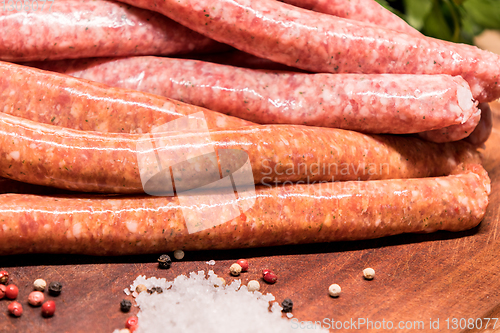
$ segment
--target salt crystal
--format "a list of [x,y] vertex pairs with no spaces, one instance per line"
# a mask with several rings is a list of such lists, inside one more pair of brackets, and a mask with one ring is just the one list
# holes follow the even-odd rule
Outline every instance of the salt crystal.
[[126,295],[130,295],[130,292],[128,288],[126,288],[125,287],[124,292]]
[[293,314],[289,312],[285,315],[289,318],[292,318],[293,316]]
[[[234,332],[236,324],[239,333],[270,333],[295,332],[302,329],[288,319],[282,317],[281,311],[282,307],[275,301],[271,307],[272,312],[269,311],[269,302],[275,300],[274,296],[270,294],[265,295],[260,292],[249,292],[246,286],[241,284],[241,280],[234,280],[230,285],[220,285],[220,278],[210,269],[206,276],[204,271],[192,272],[188,276],[180,275],[172,281],[154,278],[147,279],[143,276],[138,276],[131,286],[131,290],[135,290],[136,285],[143,284],[149,288],[153,286],[159,286],[163,288],[163,293],[142,293],[137,295],[136,302],[140,310],[138,314],[139,326],[137,333],[146,332],[192,333],[204,332],[209,333]],[[316,332],[329,332],[316,327]],[[244,321],[245,325],[238,325]],[[308,327],[308,331],[312,330]]]
[[206,263],[206,264],[211,265],[215,265],[215,260],[211,260],[207,262]]

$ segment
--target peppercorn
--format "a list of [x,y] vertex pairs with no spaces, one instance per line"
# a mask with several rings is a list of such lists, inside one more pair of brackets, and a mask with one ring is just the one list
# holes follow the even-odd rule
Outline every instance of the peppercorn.
[[272,284],[276,283],[277,280],[277,276],[271,271],[268,272],[268,273],[264,275],[263,279],[268,283]]
[[240,259],[236,262],[241,266],[242,270],[242,272],[246,272],[248,269],[249,268],[249,264],[247,260],[245,259]]
[[247,285],[248,291],[256,291],[260,290],[260,283],[258,281],[254,280],[250,280]]
[[46,301],[42,306],[42,316],[46,317],[50,317],[54,315],[56,308],[55,302],[50,300],[51,301]]
[[152,291],[157,293],[159,294],[163,293],[163,289],[162,288],[158,286],[159,287],[154,287],[153,286]]
[[242,270],[242,268],[239,264],[235,263],[230,266],[230,274],[234,276],[239,276]]
[[18,295],[19,292],[18,287],[13,284],[11,284],[6,286],[5,295],[8,299],[16,299]]
[[281,304],[283,308],[282,312],[291,312],[293,308],[293,301],[291,299],[287,298]]
[[372,280],[374,278],[375,274],[375,272],[373,268],[365,268],[363,271],[364,278],[368,280]]
[[7,284],[9,279],[9,273],[5,271],[0,271],[0,284]]
[[131,308],[132,304],[129,300],[123,299],[120,303],[120,308],[122,312],[129,312]]
[[159,267],[163,269],[169,269],[172,263],[170,256],[163,254],[158,258],[159,266]]
[[17,317],[21,316],[23,312],[23,310],[22,306],[19,302],[15,301],[14,301],[10,303],[8,307],[8,311],[13,315]]
[[128,318],[126,322],[125,327],[129,329],[133,332],[136,328],[137,330],[138,322],[138,318],[136,316],[132,316]]
[[36,279],[33,285],[35,290],[38,291],[43,292],[45,290],[46,286],[46,281],[42,279]]
[[147,291],[147,287],[143,284],[139,284],[136,288],[136,292],[140,294],[142,292]]
[[333,297],[337,297],[340,296],[341,291],[341,287],[337,284],[333,284],[328,287],[329,295]]
[[174,251],[174,256],[177,260],[181,260],[183,259],[185,254],[182,250],[179,249]]
[[50,295],[55,296],[61,295],[60,294],[62,289],[62,284],[59,282],[50,282],[48,289]]
[[263,277],[270,272],[272,271],[268,269],[264,269],[263,271],[262,269],[262,273]]
[[43,303],[44,299],[44,295],[42,292],[38,291],[34,291],[30,293],[28,297],[28,303],[33,306],[39,306]]
[[160,287],[153,287],[150,289],[146,291],[150,294],[156,293],[155,292],[159,294],[163,292],[163,289]]

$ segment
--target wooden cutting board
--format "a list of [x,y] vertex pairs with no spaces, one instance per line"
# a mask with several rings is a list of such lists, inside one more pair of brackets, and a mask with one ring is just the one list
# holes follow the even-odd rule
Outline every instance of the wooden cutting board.
[[[400,322],[413,329],[397,329],[396,332],[416,332],[415,325],[424,325],[420,332],[439,332],[482,331],[466,328],[470,318],[484,329],[486,318],[500,318],[500,246],[499,242],[500,162],[500,103],[493,104],[494,115],[494,130],[483,151],[484,165],[492,180],[492,191],[486,216],[482,223],[473,230],[457,233],[441,232],[428,235],[404,235],[369,241],[335,243],[229,251],[187,252],[184,260],[173,264],[169,270],[159,270],[156,262],[157,256],[99,257],[61,255],[29,255],[0,257],[0,269],[6,269],[20,289],[18,300],[23,304],[24,314],[18,319],[7,314],[8,300],[0,300],[0,332],[111,332],[117,328],[123,328],[128,315],[119,311],[119,303],[123,298],[133,299],[122,292],[139,275],[163,277],[171,280],[178,275],[200,270],[213,270],[229,282],[233,279],[229,274],[229,266],[238,258],[249,258],[250,270],[240,276],[244,284],[251,279],[260,279],[261,269],[270,268],[278,275],[278,282],[274,285],[262,284],[262,291],[272,293],[280,303],[286,296],[294,301],[293,315],[298,322],[311,321],[327,322],[336,321],[371,322],[374,327],[368,330],[366,324],[346,331],[367,332],[380,332],[385,330],[380,325],[389,325],[390,320],[396,329]],[[57,309],[55,316],[47,319],[42,317],[40,308],[29,307],[27,297],[32,288],[32,283],[37,277],[50,281],[59,281],[64,285],[60,297],[47,297],[56,301]],[[342,295],[336,299],[329,297],[327,289],[331,283],[338,283],[342,288]],[[361,273],[366,266],[376,269],[376,278],[371,281],[364,280]],[[489,320],[488,331],[493,331],[494,320]],[[205,263],[212,259],[217,262],[213,267]],[[495,326],[500,332],[500,319]],[[138,313],[134,307],[130,314]]]

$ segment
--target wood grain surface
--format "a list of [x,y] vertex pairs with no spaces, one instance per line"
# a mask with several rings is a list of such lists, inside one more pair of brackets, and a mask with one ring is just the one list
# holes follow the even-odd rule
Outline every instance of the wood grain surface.
[[[119,304],[122,299],[133,299],[122,292],[139,275],[163,277],[171,280],[178,275],[200,270],[213,270],[228,281],[233,279],[229,274],[229,266],[238,258],[249,258],[250,270],[240,276],[244,284],[251,279],[261,279],[261,269],[270,268],[279,276],[276,285],[262,284],[262,291],[272,293],[280,302],[288,296],[294,303],[293,315],[300,321],[349,321],[364,318],[373,322],[392,321],[395,328],[401,320],[408,326],[422,320],[424,329],[398,329],[394,332],[477,332],[486,330],[464,328],[464,321],[453,330],[453,318],[500,318],[500,239],[499,221],[500,209],[500,103],[494,103],[494,130],[483,151],[484,165],[492,180],[492,191],[486,217],[479,226],[472,230],[458,233],[442,232],[426,235],[404,235],[368,241],[318,244],[303,246],[292,246],[230,251],[187,252],[184,261],[174,262],[169,270],[159,270],[156,262],[157,256],[99,257],[52,255],[29,255],[0,257],[0,268],[10,272],[12,282],[18,285],[20,291],[18,299],[24,306],[24,314],[18,319],[7,314],[7,307],[10,301],[0,300],[0,332],[111,332],[117,328],[123,328],[128,315],[119,311]],[[47,319],[42,317],[40,308],[29,307],[27,297],[32,288],[32,283],[38,277],[49,281],[60,281],[63,285],[62,295],[48,298],[56,300],[57,308],[55,316]],[[332,282],[342,286],[342,295],[336,299],[329,297],[327,289]],[[361,273],[365,267],[374,267],[377,276],[371,281],[364,280]],[[368,329],[365,325],[345,332],[383,332],[382,328]],[[213,267],[205,263],[212,259],[217,262]],[[486,331],[493,332],[493,319]],[[430,327],[430,319],[434,322],[435,329]],[[500,332],[500,319],[495,326]],[[137,313],[135,306],[130,313]]]

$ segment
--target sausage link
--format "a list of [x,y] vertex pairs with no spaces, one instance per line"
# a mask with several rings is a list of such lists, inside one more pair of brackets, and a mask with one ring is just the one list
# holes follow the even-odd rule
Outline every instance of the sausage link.
[[[367,135],[352,131],[293,125],[270,125],[266,126],[251,126],[235,129],[211,131],[207,142],[203,141],[203,147],[212,145],[217,153],[222,149],[236,149],[246,151],[253,173],[255,183],[267,184],[299,181],[308,183],[318,181],[355,180],[423,177],[446,175],[460,163],[480,163],[480,159],[475,149],[467,143],[447,144],[436,144],[406,137]],[[38,123],[0,112],[0,176],[33,184],[50,186],[74,191],[116,193],[144,193],[140,177],[137,153],[142,151],[140,147],[151,142],[150,135],[86,132]],[[184,157],[192,155],[193,141],[201,134],[193,132],[155,133],[158,153],[174,153],[178,156]],[[210,168],[211,160],[188,163],[183,174],[192,184],[191,188],[204,180],[199,171]],[[231,171],[240,167],[231,164]],[[180,143],[169,144],[164,141]]]
[[481,117],[481,110],[478,110],[475,114],[464,123],[450,126],[439,129],[429,131],[421,133],[419,133],[419,137],[434,142],[446,142],[457,141],[469,137],[473,132],[478,125],[480,121]]
[[[64,59],[140,55],[160,55],[183,54],[191,52],[207,52],[227,50],[228,47],[205,37],[157,13],[111,1],[56,1],[46,6],[44,10],[30,11],[0,11],[0,60],[15,62],[54,59]],[[49,11],[48,6],[54,7]]]
[[449,142],[464,139],[468,142],[476,146],[482,145],[488,138],[492,130],[491,109],[487,103],[480,103],[478,112],[471,117],[468,121],[463,124],[449,126],[438,130],[434,130],[422,133],[419,133],[419,137],[423,138],[423,139],[435,142]]
[[195,113],[202,112],[209,128],[234,128],[254,124],[247,121],[158,96],[131,90],[112,88],[106,85],[55,73],[9,63],[0,62],[0,111],[5,113],[43,123],[80,130],[119,133],[146,133],[151,131],[152,127],[159,126],[178,118]]
[[231,209],[247,200],[255,200],[249,209],[230,221],[217,225],[212,218],[200,219],[201,227],[198,232],[189,233],[184,215],[203,216],[205,206],[196,204],[182,205],[177,197],[43,197],[31,195],[7,194],[0,195],[0,216],[3,226],[0,230],[0,255],[27,253],[68,253],[92,255],[125,255],[166,252],[177,249],[192,250],[227,249],[369,239],[405,233],[434,232],[438,230],[461,231],[475,227],[483,218],[487,207],[490,185],[488,175],[480,165],[474,165],[458,174],[439,178],[340,182],[305,185],[280,186],[272,188],[261,187],[257,189],[253,197],[235,200],[225,200],[213,194],[213,202],[220,207]]
[[401,18],[387,10],[374,0],[359,0],[355,1],[341,0],[280,0],[286,3],[299,7],[319,12],[345,18],[364,22],[368,22],[378,26],[416,36],[422,36],[418,31],[409,25]]
[[157,11],[202,34],[246,52],[290,66],[296,67],[314,72],[375,74],[380,73],[405,74],[448,74],[453,76],[460,75],[469,83],[474,98],[480,102],[488,102],[500,97],[500,56],[468,45],[451,43],[427,37],[415,37],[391,30],[377,27],[361,22],[310,11],[276,1],[262,0],[120,0],[136,6]]
[[133,57],[107,60],[84,60],[85,66],[79,60],[36,64],[48,69],[113,86],[142,91],[175,99],[261,124],[293,124],[347,129],[370,133],[385,133],[402,134],[423,132],[461,124],[469,120],[473,115],[477,116],[470,131],[478,124],[479,111],[473,101],[469,86],[460,76],[452,77],[448,75],[363,74],[311,74],[262,71],[232,67],[194,60],[148,57]]

